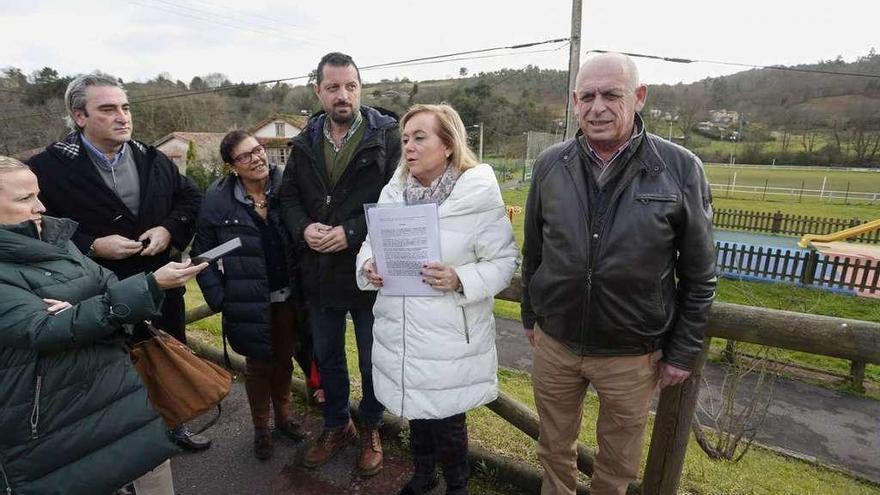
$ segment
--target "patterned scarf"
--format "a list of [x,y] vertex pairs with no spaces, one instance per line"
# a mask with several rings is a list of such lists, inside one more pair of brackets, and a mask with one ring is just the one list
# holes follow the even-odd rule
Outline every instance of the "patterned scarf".
[[451,193],[457,180],[462,172],[448,162],[442,175],[433,181],[427,186],[422,185],[412,174],[407,174],[404,190],[404,198],[407,205],[430,203],[442,204],[448,197]]

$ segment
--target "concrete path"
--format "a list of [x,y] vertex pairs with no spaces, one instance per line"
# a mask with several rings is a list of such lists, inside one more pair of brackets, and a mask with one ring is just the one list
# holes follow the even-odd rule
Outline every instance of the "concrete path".
[[[787,450],[808,458],[814,458],[822,463],[838,466],[880,483],[880,402],[779,377],[775,385],[773,401],[757,438],[761,444]],[[532,352],[519,321],[496,318],[497,345],[500,365],[531,372]],[[705,370],[706,383],[701,391],[701,397],[713,392],[717,395],[723,376],[723,369],[709,362]]]
[[361,478],[354,471],[358,449],[357,444],[350,445],[328,464],[317,470],[308,470],[302,467],[300,461],[307,441],[315,439],[320,432],[321,422],[319,414],[303,414],[304,405],[298,400],[296,418],[302,421],[308,434],[308,440],[298,445],[284,438],[275,437],[275,454],[269,461],[258,461],[253,454],[253,433],[250,414],[243,384],[237,381],[233,385],[231,393],[223,402],[223,414],[220,421],[205,434],[214,441],[212,448],[200,453],[184,453],[171,459],[176,495],[234,494],[265,495],[272,494],[303,495],[385,495],[397,493],[412,475],[408,453],[401,450],[399,444],[385,441],[384,469],[372,478]]

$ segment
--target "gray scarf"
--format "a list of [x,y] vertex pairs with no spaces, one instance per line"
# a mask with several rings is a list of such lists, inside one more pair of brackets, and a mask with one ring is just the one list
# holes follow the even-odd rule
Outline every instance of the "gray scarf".
[[404,198],[407,205],[430,203],[442,204],[448,197],[451,193],[457,180],[462,172],[448,162],[442,175],[433,181],[427,186],[422,185],[411,173],[407,173],[406,183],[404,189]]

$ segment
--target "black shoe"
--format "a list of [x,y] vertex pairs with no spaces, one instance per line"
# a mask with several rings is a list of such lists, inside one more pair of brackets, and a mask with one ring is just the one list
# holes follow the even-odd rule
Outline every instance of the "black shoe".
[[169,431],[171,438],[176,444],[185,449],[194,452],[208,449],[211,445],[213,441],[202,435],[193,433],[189,431],[185,425],[181,425]]

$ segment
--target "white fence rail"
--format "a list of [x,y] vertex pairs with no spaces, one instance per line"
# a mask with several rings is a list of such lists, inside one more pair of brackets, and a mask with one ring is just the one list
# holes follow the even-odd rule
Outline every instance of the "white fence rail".
[[760,185],[749,185],[717,183],[712,183],[710,186],[715,197],[728,197],[732,195],[744,195],[752,197],[790,197],[799,200],[803,198],[812,199],[817,199],[821,201],[833,201],[840,200],[846,202],[851,202],[874,204],[880,200],[880,192],[847,191],[820,189],[813,189],[794,187],[775,187]]

